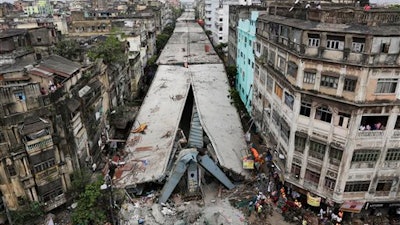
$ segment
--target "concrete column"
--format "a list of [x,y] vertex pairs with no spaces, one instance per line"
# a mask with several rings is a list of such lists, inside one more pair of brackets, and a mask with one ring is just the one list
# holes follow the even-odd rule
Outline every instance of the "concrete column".
[[39,201],[38,195],[36,190],[35,187],[31,187],[33,188],[30,188],[32,193],[33,200],[35,201]]
[[314,90],[317,90],[318,91],[320,87],[321,75],[321,71],[323,70],[323,66],[322,64],[318,64],[316,69],[317,69],[315,80],[314,86]]
[[298,68],[296,78],[296,85],[300,88],[302,88],[303,84],[304,72],[305,64],[303,60],[300,60],[299,65],[298,63]]
[[297,123],[299,114],[297,113],[300,111],[301,101],[301,95],[300,93],[296,93],[295,95],[295,99],[293,107],[293,116],[290,131],[289,144],[288,148],[286,164],[287,172],[290,174],[292,164],[293,160],[295,145],[295,135],[297,128]]
[[340,78],[339,76],[338,86],[336,90],[337,91],[336,94],[338,96],[342,96],[343,92],[344,83],[345,79],[346,71],[346,67],[342,67],[340,71]]
[[27,158],[25,157],[23,157],[22,160],[24,167],[25,170],[27,175],[31,175],[31,172],[28,166]]

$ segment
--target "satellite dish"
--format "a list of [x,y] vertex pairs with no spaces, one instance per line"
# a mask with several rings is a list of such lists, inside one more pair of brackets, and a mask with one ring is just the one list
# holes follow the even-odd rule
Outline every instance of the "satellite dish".
[[295,7],[291,7],[289,10],[290,13],[294,8]]
[[295,0],[295,3],[293,4],[297,4],[301,1],[299,0]]

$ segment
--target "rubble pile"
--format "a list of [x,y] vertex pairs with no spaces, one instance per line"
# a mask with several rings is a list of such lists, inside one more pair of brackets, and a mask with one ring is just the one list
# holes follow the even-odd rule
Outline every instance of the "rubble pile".
[[206,204],[201,200],[196,201],[184,202],[178,193],[172,196],[171,201],[165,204],[157,204],[155,195],[150,195],[150,197],[138,198],[122,205],[120,215],[121,225],[136,225],[143,221],[143,224],[150,224],[154,225],[158,224],[171,225],[184,225],[188,224],[199,225],[207,224],[209,225],[232,224],[243,224],[245,219],[241,212],[230,205],[229,202],[222,199],[213,201]]

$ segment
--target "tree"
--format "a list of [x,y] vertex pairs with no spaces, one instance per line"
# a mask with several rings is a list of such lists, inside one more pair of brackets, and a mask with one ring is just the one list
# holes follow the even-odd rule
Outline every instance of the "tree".
[[157,53],[160,53],[161,51],[167,43],[170,36],[168,34],[162,33],[156,37],[156,45]]
[[45,212],[43,203],[37,202],[31,202],[30,204],[24,207],[20,210],[14,211],[10,211],[11,216],[13,224],[18,225],[22,225],[26,224],[27,221],[30,221],[33,225],[35,221],[40,220],[44,214]]
[[89,51],[88,53],[88,57],[92,60],[99,59],[103,59],[104,64],[115,64],[124,63],[126,59],[125,48],[126,47],[124,42],[119,41],[119,39],[115,36],[113,35],[108,37],[105,41],[100,43]]
[[73,172],[72,176],[73,178],[71,183],[71,187],[68,192],[70,198],[71,197],[73,199],[77,198],[82,191],[83,190],[85,189],[86,185],[88,185],[90,183],[91,175],[87,169],[80,169],[82,170],[77,170]]
[[54,50],[55,54],[59,55],[70,60],[77,60],[81,59],[83,51],[78,42],[74,40],[66,39],[64,39],[56,44]]
[[100,179],[93,183],[89,184],[85,187],[85,191],[80,194],[78,202],[77,208],[75,208],[72,214],[72,218],[73,224],[85,225],[98,224],[103,224],[106,220],[106,213],[109,206],[106,199],[107,199],[106,194],[101,191],[100,187],[104,180]]

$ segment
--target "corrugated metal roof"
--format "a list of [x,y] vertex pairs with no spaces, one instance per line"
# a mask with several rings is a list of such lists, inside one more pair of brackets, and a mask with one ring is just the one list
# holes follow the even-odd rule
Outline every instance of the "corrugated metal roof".
[[82,67],[80,64],[74,62],[60,56],[54,55],[50,55],[47,59],[40,63],[39,68],[46,71],[50,72],[54,72],[56,74],[65,77],[69,77]]

